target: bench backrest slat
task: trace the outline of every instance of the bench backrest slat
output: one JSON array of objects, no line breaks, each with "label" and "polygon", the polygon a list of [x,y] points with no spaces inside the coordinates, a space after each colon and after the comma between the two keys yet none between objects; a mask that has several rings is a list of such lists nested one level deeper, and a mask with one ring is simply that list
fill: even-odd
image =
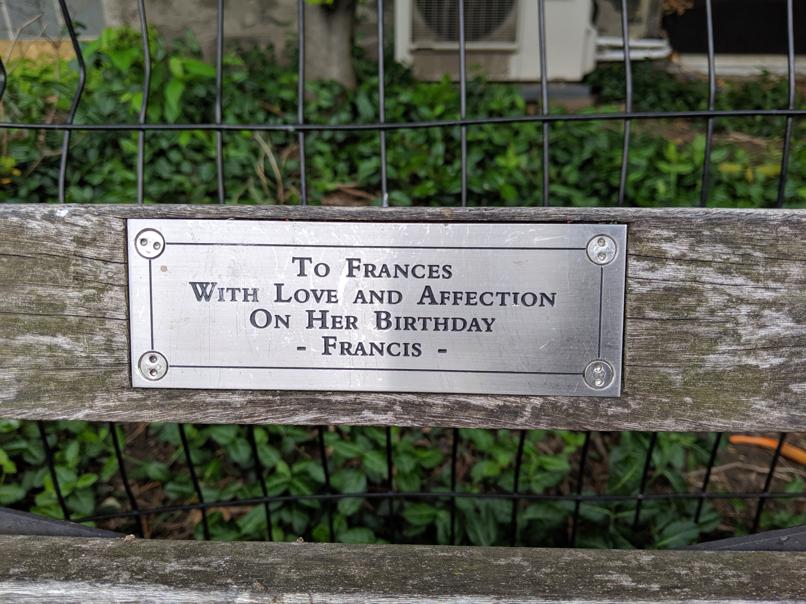
[{"label": "bench backrest slat", "polygon": [[[419,209],[160,206],[5,206],[0,208],[0,416],[9,418],[222,423],[353,424],[617,430],[806,430],[806,211],[515,208],[453,209]],[[616,399],[529,396],[241,391],[147,390],[130,388],[124,220],[137,217],[447,222],[610,222],[628,224],[628,246],[623,395]]]}]

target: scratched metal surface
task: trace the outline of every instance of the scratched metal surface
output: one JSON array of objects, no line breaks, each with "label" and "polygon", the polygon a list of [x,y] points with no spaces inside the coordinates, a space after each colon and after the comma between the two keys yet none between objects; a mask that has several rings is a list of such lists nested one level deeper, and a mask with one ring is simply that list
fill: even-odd
[{"label": "scratched metal surface", "polygon": [[331,390],[605,396],[620,395],[625,272],[626,226],[587,224],[463,224],[351,223],[146,219],[128,220],[132,379],[134,387],[163,388]]}]

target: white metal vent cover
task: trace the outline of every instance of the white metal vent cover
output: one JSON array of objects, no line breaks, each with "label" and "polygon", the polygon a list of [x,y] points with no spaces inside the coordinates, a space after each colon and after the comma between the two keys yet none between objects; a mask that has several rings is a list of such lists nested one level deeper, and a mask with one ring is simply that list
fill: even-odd
[{"label": "white metal vent cover", "polygon": [[[517,0],[465,0],[465,41],[469,44],[480,45],[492,43],[497,45],[516,44],[518,4]],[[459,44],[459,26],[458,3],[454,0],[415,0],[412,13],[412,42],[414,47],[421,48]]]}]

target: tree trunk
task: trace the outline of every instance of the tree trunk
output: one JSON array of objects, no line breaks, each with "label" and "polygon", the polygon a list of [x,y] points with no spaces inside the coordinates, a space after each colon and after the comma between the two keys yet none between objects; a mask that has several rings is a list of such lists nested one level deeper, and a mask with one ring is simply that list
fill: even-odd
[{"label": "tree trunk", "polygon": [[356,87],[356,79],[352,56],[356,4],[356,0],[334,0],[333,4],[310,4],[306,2],[305,11],[305,59],[306,79],[310,81],[317,80],[335,80],[347,88],[352,89]]}]

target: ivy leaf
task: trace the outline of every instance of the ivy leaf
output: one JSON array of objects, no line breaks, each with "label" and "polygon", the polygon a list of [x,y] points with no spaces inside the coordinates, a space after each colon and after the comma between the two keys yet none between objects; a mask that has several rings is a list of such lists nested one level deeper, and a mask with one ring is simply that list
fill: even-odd
[{"label": "ivy leaf", "polygon": [[697,524],[689,520],[680,520],[669,523],[662,531],[658,539],[655,543],[655,547],[659,549],[667,549],[679,547],[695,542],[699,535],[700,530]]},{"label": "ivy leaf", "polygon": [[124,49],[117,49],[111,52],[108,52],[107,55],[114,67],[120,71],[127,72],[136,59],[141,56],[141,50],[138,48],[128,48]]},{"label": "ivy leaf", "polygon": [[341,532],[337,535],[337,540],[340,542],[350,544],[362,544],[375,542],[375,535],[371,529],[364,527],[354,527]]},{"label": "ivy leaf", "polygon": [[0,505],[7,505],[18,502],[24,498],[26,494],[26,490],[22,486],[15,484],[4,484],[0,486]]},{"label": "ivy leaf", "polygon": [[214,78],[216,75],[216,69],[211,65],[202,61],[190,58],[185,58],[182,62],[182,66],[186,72],[192,75],[208,78]]},{"label": "ivy leaf", "polygon": [[6,473],[11,474],[17,472],[16,464],[11,460],[6,452],[2,449],[0,449],[0,468]]},{"label": "ivy leaf", "polygon": [[185,88],[185,84],[181,81],[177,79],[172,79],[165,88],[165,117],[170,122],[175,122],[181,113],[181,107],[180,105]]},{"label": "ivy leaf", "polygon": [[430,524],[437,518],[438,510],[435,506],[427,503],[418,502],[407,505],[403,512],[403,517],[411,524],[415,526],[422,526]]},{"label": "ivy leaf", "polygon": [[266,516],[264,507],[261,505],[253,507],[236,521],[237,526],[243,534],[250,535],[256,535],[262,533],[266,526]]}]

